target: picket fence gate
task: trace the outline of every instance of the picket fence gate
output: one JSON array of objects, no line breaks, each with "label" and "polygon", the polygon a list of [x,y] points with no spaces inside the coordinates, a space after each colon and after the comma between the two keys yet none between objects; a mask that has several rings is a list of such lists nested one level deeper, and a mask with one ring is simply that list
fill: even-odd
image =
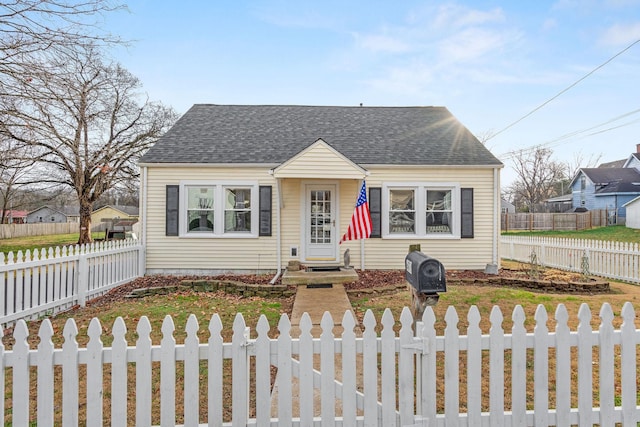
[{"label": "picket fence gate", "polygon": [[[569,314],[563,304],[556,307],[554,332],[547,329],[548,315],[542,304],[536,309],[534,332],[526,332],[524,308],[517,306],[513,312],[511,333],[504,333],[502,312],[495,306],[491,312],[489,334],[481,333],[479,308],[472,306],[468,313],[466,335],[460,335],[458,314],[452,306],[446,311],[444,333],[437,335],[435,314],[429,306],[418,323],[405,307],[397,324],[388,308],[381,317],[381,331],[371,310],[364,315],[361,334],[350,311],[341,319],[344,330],[339,338],[333,335],[334,322],[328,312],[322,317],[320,338],[312,338],[310,316],[303,314],[299,337],[291,337],[292,326],[286,314],[280,317],[277,338],[268,337],[269,325],[264,314],[258,321],[253,339],[241,313],[234,318],[232,342],[223,342],[221,316],[213,314],[208,325],[208,342],[200,343],[198,320],[191,314],[186,323],[184,344],[176,344],[173,318],[164,318],[160,343],[152,344],[150,321],[144,316],[137,322],[135,346],[130,346],[125,337],[127,330],[122,317],[113,322],[111,347],[105,347],[101,339],[104,327],[94,318],[88,327],[86,348],[79,347],[77,324],[69,318],[63,328],[64,342],[59,349],[52,344],[53,330],[49,319],[41,322],[37,347],[29,348],[27,323],[18,320],[13,333],[13,347],[0,344],[1,376],[0,403],[5,425],[72,426],[102,426],[107,417],[112,426],[138,425],[281,426],[551,426],[635,426],[640,419],[637,403],[637,365],[639,337],[633,305],[624,303],[619,330],[613,327],[614,315],[609,303],[600,307],[600,326],[593,330],[591,310],[585,303],[579,308],[577,330],[571,331],[568,325]],[[272,397],[271,366],[276,366],[277,400]],[[35,383],[36,393],[30,392],[30,381]],[[87,408],[82,419],[79,407]],[[223,392],[230,387],[230,400]],[[232,377],[231,385],[222,379]],[[105,381],[108,372],[110,387]]]},{"label": "picket fence gate", "polygon": [[50,315],[77,305],[84,306],[88,300],[104,294],[109,290],[144,275],[144,247],[136,240],[119,240],[117,241],[95,242],[90,244],[60,247],[14,253],[10,251],[6,257],[0,252],[0,327],[4,327],[20,319],[29,319],[44,315]]},{"label": "picket fence gate", "polygon": [[583,272],[592,275],[634,283],[640,283],[640,247],[639,243],[561,238],[556,238],[533,236],[501,236],[501,258],[530,263],[534,254],[537,262],[541,265],[570,271]]}]

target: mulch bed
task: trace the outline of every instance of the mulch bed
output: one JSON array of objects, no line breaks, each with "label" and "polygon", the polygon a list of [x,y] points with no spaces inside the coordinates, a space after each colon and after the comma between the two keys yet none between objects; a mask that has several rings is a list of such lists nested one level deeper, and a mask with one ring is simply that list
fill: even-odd
[{"label": "mulch bed", "polygon": [[[185,276],[153,275],[139,278],[120,286],[89,302],[88,305],[95,306],[107,305],[124,299],[136,289],[160,287],[179,286],[183,281],[194,280],[226,280],[240,282],[247,284],[269,285],[274,275],[228,275],[206,276]],[[384,288],[405,284],[405,270],[358,270],[359,280],[355,282],[345,283],[344,286],[347,291],[367,289]],[[497,275],[489,275],[481,271],[470,270],[466,271],[460,270],[446,272],[448,281],[462,279],[495,279]],[[506,275],[510,272],[501,270],[498,275]],[[281,284],[279,279],[276,284]]]}]

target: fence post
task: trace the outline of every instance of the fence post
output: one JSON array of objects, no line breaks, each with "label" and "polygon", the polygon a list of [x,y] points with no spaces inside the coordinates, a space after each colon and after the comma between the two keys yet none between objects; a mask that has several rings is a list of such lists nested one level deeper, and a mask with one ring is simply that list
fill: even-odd
[{"label": "fence post", "polygon": [[78,261],[77,281],[78,289],[78,303],[81,307],[85,307],[87,298],[89,277],[88,270],[88,258],[83,248],[79,254]]},{"label": "fence post", "polygon": [[138,253],[138,270],[136,276],[136,277],[140,277],[145,275],[146,273],[146,246],[144,245],[137,245],[139,246]]}]

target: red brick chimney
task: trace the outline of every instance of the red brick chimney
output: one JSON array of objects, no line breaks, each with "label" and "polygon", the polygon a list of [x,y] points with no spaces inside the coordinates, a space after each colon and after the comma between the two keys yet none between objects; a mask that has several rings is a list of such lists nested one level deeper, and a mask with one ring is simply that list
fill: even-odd
[{"label": "red brick chimney", "polygon": [[637,151],[635,152],[640,153],[640,143],[636,144],[636,149]]}]

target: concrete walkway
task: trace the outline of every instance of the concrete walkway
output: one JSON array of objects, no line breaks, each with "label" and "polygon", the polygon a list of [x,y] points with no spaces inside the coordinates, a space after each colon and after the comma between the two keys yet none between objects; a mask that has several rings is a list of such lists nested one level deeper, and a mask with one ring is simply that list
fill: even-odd
[{"label": "concrete walkway", "polygon": [[[298,285],[290,319],[292,325],[291,336],[297,338],[300,334],[299,323],[304,312],[308,313],[311,319],[312,325],[311,333],[314,338],[319,338],[322,331],[320,324],[324,313],[328,311],[331,315],[334,322],[333,332],[335,337],[340,337],[343,330],[341,323],[346,311],[351,311],[355,319],[355,315],[343,284],[334,284],[330,287],[309,287],[305,285]],[[298,398],[299,388],[298,378],[294,378],[292,384],[292,393],[293,417],[299,417],[299,402]],[[272,416],[277,416],[278,384],[279,376],[276,376],[271,398],[271,404]],[[314,416],[320,416],[320,396],[319,389],[314,389]],[[335,375],[337,379],[341,379],[341,364],[339,355],[336,355]],[[314,358],[314,369],[320,369],[320,358],[317,354]],[[336,414],[341,414],[341,401],[336,398]],[[356,326],[356,334],[360,334],[360,328]],[[361,383],[360,375],[358,382]]]},{"label": "concrete walkway", "polygon": [[343,284],[334,284],[329,287],[317,287],[302,285],[298,286],[291,315],[292,333],[292,337],[298,337],[300,332],[299,329],[300,320],[304,312],[309,313],[313,327],[311,331],[314,338],[319,338],[321,332],[320,323],[325,312],[328,311],[333,319],[335,327],[333,331],[336,336],[341,335],[342,329],[341,322],[346,311],[350,311],[355,316]]}]

